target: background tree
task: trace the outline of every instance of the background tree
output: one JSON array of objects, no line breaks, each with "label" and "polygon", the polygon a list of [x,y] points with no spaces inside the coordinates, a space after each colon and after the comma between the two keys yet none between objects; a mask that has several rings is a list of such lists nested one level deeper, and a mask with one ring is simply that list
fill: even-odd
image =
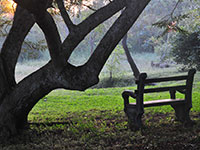
[{"label": "background tree", "polygon": [[172,44],[173,47],[172,48],[171,54],[173,57],[176,63],[185,65],[183,66],[185,67],[181,69],[195,68],[199,70],[200,70],[200,32],[193,32],[195,33],[190,33],[186,35],[184,34],[178,34],[174,40]]},{"label": "background tree", "polygon": [[[16,9],[12,26],[1,50],[0,57],[0,132],[0,136],[3,140],[4,138],[16,134],[27,125],[27,117],[30,111],[39,100],[54,89],[60,88],[83,91],[95,84],[99,81],[98,76],[102,69],[105,63],[115,47],[124,36],[139,16],[145,7],[149,2],[149,0],[115,0],[111,1],[105,6],[100,8],[80,23],[78,24],[74,24],[65,8],[63,0],[55,0],[61,13],[63,19],[69,31],[69,33],[64,41],[61,40],[58,30],[54,21],[47,9],[52,6],[52,0],[14,0],[18,5]],[[15,76],[15,68],[21,49],[22,44],[25,38],[35,23],[37,23],[44,33],[50,54],[51,60],[44,66],[22,80],[18,83],[16,83]],[[121,14],[109,29],[101,40],[89,59],[85,64],[76,67],[68,62],[69,58],[74,50],[85,37],[89,33],[99,25],[122,9],[124,9],[123,13]]]},{"label": "background tree", "polygon": [[[41,52],[45,51],[47,48],[47,46],[43,37],[38,35],[38,36],[34,38],[35,34],[31,33],[29,33],[29,36],[24,40],[19,58],[18,59],[19,62],[23,62],[24,60],[33,59],[38,59],[42,57]],[[8,34],[10,28],[12,24],[12,20],[16,7],[16,3],[15,3],[11,0],[1,0],[0,3],[0,45],[2,45],[1,42],[4,41],[4,40]],[[34,30],[34,32],[37,32],[37,28],[35,25]]]},{"label": "background tree", "polygon": [[179,0],[176,4],[174,8],[170,13],[166,15],[156,23],[154,25],[165,30],[160,34],[159,39],[155,39],[152,41],[156,42],[155,47],[156,52],[160,53],[161,57],[161,61],[168,60],[173,60],[177,63],[179,64],[183,64],[183,70],[187,68],[191,68],[193,67],[197,69],[199,69],[199,50],[200,50],[198,37],[199,33],[200,21],[199,22],[200,12],[199,5],[200,5],[199,1],[194,0],[190,1],[185,1]]}]

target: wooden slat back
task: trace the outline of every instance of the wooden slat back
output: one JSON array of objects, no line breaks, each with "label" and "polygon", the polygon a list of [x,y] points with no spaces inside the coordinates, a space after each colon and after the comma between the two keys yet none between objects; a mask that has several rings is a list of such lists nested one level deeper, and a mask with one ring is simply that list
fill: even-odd
[{"label": "wooden slat back", "polygon": [[[145,79],[144,83],[146,84],[160,82],[174,81],[185,80],[188,78],[188,75],[183,75],[185,76],[179,76],[169,77],[157,78]],[[134,83],[138,84],[139,82],[139,80],[135,80],[137,81]]]},{"label": "wooden slat back", "polygon": [[[162,92],[174,90],[185,90],[186,89],[186,85],[181,85],[179,86],[174,86],[166,87],[152,88],[144,89],[144,93],[149,93],[158,92]],[[138,90],[135,90],[136,95],[138,92]]]}]

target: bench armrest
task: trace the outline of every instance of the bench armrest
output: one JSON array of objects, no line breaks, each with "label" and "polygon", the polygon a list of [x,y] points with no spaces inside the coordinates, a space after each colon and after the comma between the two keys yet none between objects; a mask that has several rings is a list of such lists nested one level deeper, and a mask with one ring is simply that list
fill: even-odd
[{"label": "bench armrest", "polygon": [[136,98],[137,94],[136,96],[136,93],[130,90],[125,90],[122,94],[122,96],[124,100],[124,105],[129,104],[129,97]]},{"label": "bench armrest", "polygon": [[186,93],[186,89],[171,89],[173,90],[169,90],[171,100],[172,99],[176,99],[176,93],[177,91],[182,94],[185,94]]},{"label": "bench armrest", "polygon": [[186,93],[186,89],[182,89],[184,90],[177,90],[179,93],[184,94]]}]

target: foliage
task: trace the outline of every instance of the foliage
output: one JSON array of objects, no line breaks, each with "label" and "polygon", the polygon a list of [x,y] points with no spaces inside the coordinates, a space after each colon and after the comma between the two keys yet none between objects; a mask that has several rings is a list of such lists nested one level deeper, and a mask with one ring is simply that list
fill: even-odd
[{"label": "foliage", "polygon": [[178,7],[180,3],[184,1],[181,0],[178,0],[175,5],[172,11],[168,14],[160,19],[160,20],[153,24],[153,26],[155,26],[159,28],[163,28],[164,30],[161,35],[158,36],[163,36],[168,33],[174,31],[174,32],[187,33],[187,31],[186,31],[180,27],[178,23],[183,20],[189,17],[189,14],[181,14],[175,15],[175,11]]},{"label": "foliage", "polygon": [[129,32],[128,46],[130,47],[132,52],[154,52],[154,45],[152,40],[151,39],[152,35],[154,37],[156,37],[162,33],[162,29],[151,25],[156,22],[165,15],[170,13],[172,8],[176,2],[175,0],[169,1],[159,0],[155,0],[157,1],[151,1],[144,11],[141,15],[141,16]]},{"label": "foliage", "polygon": [[12,14],[15,10],[16,5],[15,4],[13,1],[14,0],[1,0],[0,3],[0,7],[1,15],[6,15],[8,13],[12,12]]},{"label": "foliage", "polygon": [[14,16],[10,13],[14,13],[15,9],[15,6],[12,0],[1,0],[0,3],[0,36],[6,36],[8,33],[8,29],[12,22],[11,19]]},{"label": "foliage", "polygon": [[171,57],[171,50],[172,48],[171,41],[175,35],[173,33],[169,33],[163,36],[158,37],[160,38],[154,37],[151,38],[151,39],[154,44],[153,43],[155,51],[155,52],[160,58],[159,62],[165,63],[164,62],[168,63],[173,61],[173,59]]},{"label": "foliage", "polygon": [[200,5],[199,1],[193,0],[189,1],[179,0],[178,1],[171,12],[160,19],[160,20],[153,24],[153,26],[164,29],[163,33],[160,35],[158,36],[163,36],[168,33],[173,31],[185,34],[187,33],[195,30],[198,29],[199,25],[199,21],[200,13],[199,5]]},{"label": "foliage", "polygon": [[44,59],[42,55],[42,51],[43,52],[47,50],[47,46],[45,42],[45,40],[29,41],[31,40],[27,39],[24,42],[24,43],[22,47],[20,55],[18,59],[19,62],[23,62],[27,60],[35,60]]},{"label": "foliage", "polygon": [[[191,55],[190,58],[185,59],[186,57],[182,57],[182,60],[180,56],[184,56],[183,52],[175,49],[177,48],[173,48],[175,44],[176,45],[180,45],[181,41],[177,40],[180,39],[180,35],[182,35],[182,37],[185,41],[184,36],[190,35],[193,32],[198,32],[199,30],[199,2],[195,1],[189,1],[191,2],[185,1],[178,1],[175,6],[173,10],[167,15],[161,18],[161,19],[152,25],[162,29],[162,33],[159,34],[157,39],[154,37],[151,38],[154,43],[155,52],[159,54],[161,57],[161,61],[166,60],[171,62],[172,61],[172,57],[175,57],[175,61],[179,63],[179,64],[183,64],[184,59],[185,61],[186,66],[190,66],[193,64],[190,64],[187,60],[191,59]],[[187,57],[188,56],[191,54],[187,53]],[[176,44],[175,41],[180,42]],[[182,44],[186,44],[183,41]],[[192,41],[190,40],[191,41],[186,41],[188,42]]]},{"label": "foliage", "polygon": [[180,64],[185,64],[183,65],[187,68],[195,68],[199,70],[200,70],[200,36],[200,32],[193,32],[195,33],[186,34],[188,35],[183,34],[179,34],[175,39],[173,43],[172,53],[172,57],[173,55],[175,61]]},{"label": "foliage", "polygon": [[[135,24],[128,33],[129,38],[128,39],[128,46],[132,52],[154,52],[154,47],[153,43],[151,39],[152,36],[156,37],[162,30],[154,27],[152,27],[152,23],[157,21],[160,18],[166,14],[171,12],[171,6],[175,5],[175,0],[171,1],[156,0],[155,2],[150,2],[146,9],[144,11],[141,15],[141,16]],[[120,13],[118,14],[102,24],[101,26],[96,28],[92,33],[85,38],[84,42],[81,43],[77,48],[76,55],[80,55],[80,53],[85,53],[90,54],[92,48],[91,47],[91,37],[93,40],[93,46],[95,47],[99,41],[99,40],[103,35],[102,30],[104,31],[110,28],[111,22],[113,22]],[[93,10],[88,11],[88,9],[83,9],[78,16],[74,15],[71,16],[75,22],[75,23],[79,22],[87,17]],[[102,0],[98,0],[94,2],[94,3],[91,7],[95,8],[96,9],[106,4]]]},{"label": "foliage", "polygon": [[[162,25],[166,31],[170,31],[169,30],[167,23],[171,25],[172,21],[177,21],[176,27],[177,29],[173,28],[173,30],[186,31],[182,26],[182,21],[185,25],[184,21],[187,20],[187,24],[192,21],[187,18],[189,14],[191,18],[191,10],[194,16],[194,12],[198,12],[197,9],[192,9],[188,8],[190,2],[182,2],[176,9],[174,16],[174,20],[170,20],[170,15],[165,15],[171,13],[173,6],[175,6],[176,2],[175,0],[171,1],[156,0],[155,2],[150,2],[149,6],[146,9],[133,27],[129,33],[128,45],[132,52],[154,52],[155,50],[154,44],[150,37],[155,37],[163,33],[162,29],[157,29],[159,28],[152,27],[152,23],[158,21],[157,23],[159,24],[158,20],[164,16],[166,16],[161,22],[164,20],[168,20],[168,22],[164,21],[164,25]],[[108,0],[103,1],[101,0],[94,1],[82,0],[67,0],[65,4],[67,8],[68,12],[70,12],[71,17],[75,23],[79,22],[84,19],[92,12],[103,6]],[[103,34],[100,30],[106,30],[106,28],[109,28],[109,22],[106,22],[97,28],[89,35],[85,39],[76,49],[77,49],[72,59],[76,58],[77,55],[84,57],[88,56],[96,46]],[[50,11],[55,17],[59,15],[59,11],[55,8],[58,6],[52,5],[55,7],[50,9]],[[36,53],[33,58],[41,58],[36,56],[41,52],[37,52],[33,48],[30,53]],[[31,56],[28,54],[23,54],[23,56]],[[113,20],[117,19],[114,16],[112,19]],[[32,45],[40,43],[32,43]],[[177,12],[185,12],[183,13],[176,13]],[[29,49],[24,50],[29,52]],[[198,22],[196,20],[196,27]],[[196,1],[195,4],[200,2]],[[5,35],[8,32],[4,32]],[[80,12],[76,15],[75,13]],[[73,2],[73,7],[71,6]],[[164,44],[162,43],[161,47]],[[188,13],[188,9],[190,10]],[[157,46],[156,49],[157,52]],[[28,59],[28,57],[25,58]],[[190,23],[193,24],[195,23]]]},{"label": "foliage", "polygon": [[121,63],[121,61],[124,55],[124,51],[121,45],[118,45],[110,56],[107,62],[106,63],[106,67],[110,75],[110,80],[112,80],[112,78],[120,72],[120,68],[119,70],[120,67],[119,67]]},{"label": "foliage", "polygon": [[[37,37],[37,39],[36,39],[34,32],[37,32],[38,29],[35,27],[31,32],[29,35],[29,37],[25,40],[23,45],[21,51],[18,61],[21,62],[25,60],[32,59],[39,59],[43,56],[41,56],[41,51],[45,51],[47,49],[47,45],[45,44],[45,40]],[[12,24],[12,19],[16,8],[16,4],[11,0],[1,0],[0,3],[0,36],[4,38],[8,35],[8,31],[10,28]],[[34,40],[35,39],[37,40]]]},{"label": "foliage", "polygon": [[185,15],[180,15],[172,18],[170,17],[172,16],[168,17],[167,16],[163,18],[159,21],[153,24],[153,26],[155,26],[159,28],[163,28],[164,30],[162,34],[160,36],[159,34],[159,38],[161,36],[163,36],[168,33],[173,31],[174,32],[187,33],[187,31],[178,26],[177,23],[180,22],[180,21],[185,19],[188,18],[189,15],[187,14],[183,14]]}]

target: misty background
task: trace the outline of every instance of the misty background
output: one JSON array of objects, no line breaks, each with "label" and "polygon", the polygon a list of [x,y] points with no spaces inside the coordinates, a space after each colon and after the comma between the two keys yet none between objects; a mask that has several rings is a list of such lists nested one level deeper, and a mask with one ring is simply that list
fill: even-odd
[{"label": "misty background", "polygon": [[[133,58],[140,72],[146,72],[155,76],[166,75],[180,71],[185,71],[186,68],[184,64],[178,64],[175,60],[173,54],[173,44],[179,35],[179,32],[171,30],[164,34],[166,28],[155,26],[153,24],[165,18],[169,19],[169,16],[172,12],[176,4],[176,0],[169,1],[159,0],[153,0],[149,4],[128,33],[128,39],[127,44]],[[44,36],[38,26],[34,25],[27,37],[23,45],[16,69],[16,78],[18,82],[25,77],[47,63],[50,59],[49,54]],[[79,44],[79,45],[73,53],[69,60],[71,64],[78,66],[85,63],[93,52],[101,39],[120,13],[118,13],[110,19],[99,26],[86,36],[83,42]],[[109,80],[117,78],[120,79],[134,79],[133,74],[126,58],[126,55],[120,42],[110,57],[103,69],[100,75],[101,80],[108,78]],[[194,13],[190,15],[191,10],[198,9],[200,5],[196,5],[197,2],[191,2],[185,1],[178,5],[173,14],[175,16],[182,16],[185,14],[190,14],[178,22],[178,26],[187,31],[194,32],[198,30],[199,26],[194,19]],[[72,13],[71,16],[73,21],[78,24],[80,22],[93,12],[93,10],[79,8],[76,13]],[[55,14],[54,18],[57,24],[62,41],[68,36],[68,31],[62,19],[59,15]],[[93,8],[96,9],[104,5],[103,1],[99,0],[94,2]],[[5,34],[0,36],[0,47],[1,47],[6,37]],[[10,25],[8,25],[3,27],[3,32],[8,33]]]}]

